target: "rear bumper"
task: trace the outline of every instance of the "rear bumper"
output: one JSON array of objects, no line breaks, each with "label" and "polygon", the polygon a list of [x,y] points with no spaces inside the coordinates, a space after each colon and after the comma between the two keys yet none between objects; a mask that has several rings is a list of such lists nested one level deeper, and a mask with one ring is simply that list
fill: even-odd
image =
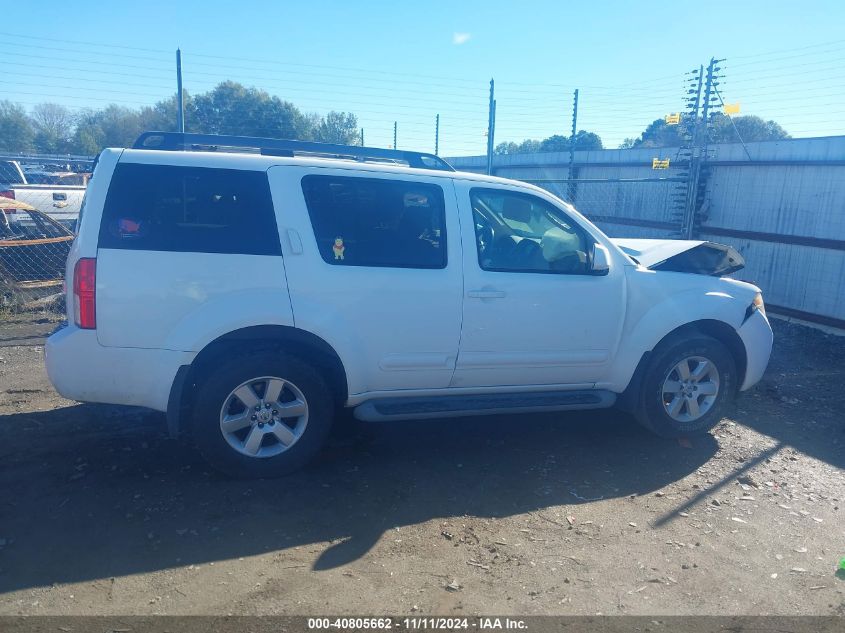
[{"label": "rear bumper", "polygon": [[46,367],[49,379],[55,388],[63,397],[78,401],[141,406],[160,411],[166,411],[173,381],[180,366],[192,363],[195,353],[167,350],[113,347],[105,347],[99,344],[95,330],[85,330],[69,325],[56,330],[48,339],[45,347]]},{"label": "rear bumper", "polygon": [[773,332],[767,319],[761,312],[756,311],[747,319],[739,329],[738,333],[745,347],[747,359],[745,377],[740,387],[741,391],[747,390],[756,384],[762,377],[770,358],[773,342]]}]

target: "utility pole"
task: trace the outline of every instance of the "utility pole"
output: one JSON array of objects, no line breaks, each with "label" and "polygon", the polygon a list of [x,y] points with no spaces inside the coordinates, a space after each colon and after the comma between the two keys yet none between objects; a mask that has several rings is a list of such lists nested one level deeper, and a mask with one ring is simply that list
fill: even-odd
[{"label": "utility pole", "polygon": [[397,131],[398,127],[396,121],[394,121],[393,142],[393,150],[397,149]]},{"label": "utility pole", "polygon": [[[492,139],[495,139],[496,121],[497,104],[497,100],[494,98],[493,105],[492,128],[492,136],[491,134]],[[494,140],[490,142],[493,147],[493,152],[495,149],[495,144]],[[493,155],[491,152],[491,156]]]},{"label": "utility pole", "polygon": [[701,104],[701,98],[704,76],[704,67],[700,66],[698,71],[692,71],[693,77],[688,94],[694,95],[687,100],[690,105],[690,111],[688,116],[692,121],[692,126],[688,134],[688,146],[680,148],[688,154],[688,170],[681,226],[681,236],[687,239],[691,238],[697,189],[700,172],[701,160],[699,144],[700,132],[700,120],[699,115]]},{"label": "utility pole", "polygon": [[685,239],[692,239],[695,231],[697,213],[702,184],[702,169],[708,158],[708,147],[710,135],[710,117],[711,103],[719,100],[714,94],[719,83],[717,72],[721,69],[716,65],[722,61],[712,57],[707,68],[704,82],[704,97],[701,103],[702,72],[700,68],[696,104],[696,111],[700,104],[702,114],[700,125],[697,118],[693,130],[693,151],[690,167],[690,187],[688,192],[687,205],[683,228],[683,235]]},{"label": "utility pole", "polygon": [[568,171],[567,180],[568,178],[567,195],[568,201],[572,204],[574,204],[576,192],[576,188],[574,180],[575,175],[574,168],[575,142],[577,134],[577,123],[578,105],[579,91],[577,88],[574,93],[571,134],[570,138],[569,157]]},{"label": "utility pole", "polygon": [[495,114],[494,85],[494,81],[491,77],[490,84],[489,102],[488,113],[488,127],[487,150],[487,174],[492,176],[493,166],[494,136]]},{"label": "utility pole", "polygon": [[703,84],[704,72],[704,66],[700,66],[697,74],[696,87],[691,91],[694,95],[692,102],[693,121],[692,134],[692,140],[693,146],[698,146],[699,115],[701,103],[701,96]]},{"label": "utility pole", "polygon": [[[706,73],[706,78],[704,92],[704,101],[702,107],[702,120],[705,126],[709,125],[709,117],[710,102],[714,85],[714,79],[715,65],[718,61],[714,58],[711,58]],[[709,134],[706,133],[706,126],[705,131],[704,144],[706,144],[709,138]]]},{"label": "utility pole", "polygon": [[435,156],[439,155],[439,112],[436,116],[435,127],[435,143],[434,152]]},{"label": "utility pole", "polygon": [[181,50],[177,47],[176,56],[177,84],[177,129],[179,133],[185,133],[184,114],[183,89],[182,84],[182,75]]},{"label": "utility pole", "polygon": [[363,148],[365,146],[364,137],[364,128],[362,127],[360,131],[360,144]]}]

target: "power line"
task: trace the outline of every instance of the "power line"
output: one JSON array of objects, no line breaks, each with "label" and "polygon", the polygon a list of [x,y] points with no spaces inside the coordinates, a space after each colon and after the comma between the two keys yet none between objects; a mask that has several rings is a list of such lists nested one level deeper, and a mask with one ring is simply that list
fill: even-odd
[{"label": "power line", "polygon": [[[33,86],[29,84],[20,84],[26,87],[37,87],[42,85],[48,88],[55,88],[70,89],[84,91],[88,91],[100,93],[115,93],[127,96],[133,96],[131,95],[148,97],[149,93],[135,93],[111,90],[104,88],[89,88],[73,86],[52,85],[40,84]],[[0,80],[0,84],[11,85],[17,85],[21,82],[17,82]]]},{"label": "power line", "polygon": [[757,71],[753,71],[731,74],[732,79],[736,77],[754,77],[755,79],[766,79],[778,77],[786,77],[800,75],[805,75],[809,73],[826,72],[832,70],[841,70],[843,67],[841,63],[838,63],[831,66],[817,67],[812,70],[799,71],[795,73],[778,73],[771,75],[758,75]]},{"label": "power line", "polygon": [[[400,77],[415,77],[458,82],[464,86],[468,78],[451,77],[413,73],[386,71],[329,65],[305,64],[286,61],[284,65],[306,68],[314,68]],[[71,40],[41,37],[16,33],[0,32],[1,36],[30,39],[55,43],[79,44],[88,47],[92,46],[138,50],[148,52],[155,52],[170,55],[172,51],[156,49],[129,47],[77,40]],[[187,57],[191,58],[196,57],[211,59],[222,59],[234,61],[243,61],[252,64],[279,65],[279,63],[272,60],[233,56],[229,55],[217,55],[200,53],[189,51],[184,51]],[[87,50],[77,50],[46,46],[39,46],[40,49],[86,54],[92,52]],[[158,58],[108,53],[112,56],[155,61],[159,61]],[[226,67],[216,63],[191,62],[195,65],[210,66],[217,68]]]},{"label": "power line", "polygon": [[[467,77],[452,77],[415,73],[384,71],[341,66],[297,63],[285,61],[284,65],[306,68],[317,68],[340,71],[393,76],[401,78],[408,77],[416,77],[457,82],[465,86]],[[93,46],[105,48],[114,48],[171,55],[173,51],[169,50],[145,48],[106,44],[88,41],[41,37],[16,33],[0,32],[5,37],[29,39],[54,43],[78,44],[87,47]],[[189,51],[183,51],[188,58],[197,57],[211,59],[221,59],[276,66],[282,65],[273,60],[200,53]],[[614,86],[583,86],[586,88],[600,90],[608,89],[615,90],[622,86],[643,86],[648,83],[655,83],[667,78],[677,78],[677,75],[667,75],[661,77],[646,79]],[[570,90],[571,85],[545,82],[528,82],[508,81],[507,84],[529,86],[535,89],[539,86],[545,86]],[[91,54],[91,50],[76,50],[56,47],[40,46],[38,48],[83,54]],[[125,55],[112,53],[108,55],[142,60],[159,61],[157,57]],[[195,65],[218,68],[223,67],[218,63],[191,62]],[[170,63],[162,59],[162,63]]]},{"label": "power line", "polygon": [[54,42],[80,44],[87,46],[93,46],[113,48],[153,52],[171,52],[160,49],[143,48],[130,46],[109,44],[105,44],[101,42],[96,42],[50,38],[34,36],[18,33],[4,32],[0,32],[0,36],[7,37],[19,38]]},{"label": "power line", "polygon": [[[67,80],[67,76],[48,75],[37,73],[30,73],[10,71],[3,69],[3,75],[13,75],[36,79],[58,79]],[[74,77],[73,82],[82,81],[88,83],[102,83],[110,85],[127,85],[122,82],[118,82],[112,79],[95,79],[87,77]],[[127,84],[131,87],[151,88],[171,90],[174,86],[161,84]],[[55,69],[62,70],[60,67]]]},{"label": "power line", "polygon": [[[845,51],[845,47],[835,47],[837,48],[826,49],[799,54],[760,60],[758,61],[745,62],[737,64],[729,63],[726,66],[730,68],[735,68],[751,66],[770,65],[775,62],[791,60],[798,58],[809,57],[834,52]],[[788,64],[787,63],[786,67],[793,66]]]},{"label": "power line", "polygon": [[745,59],[763,57],[774,54],[775,55],[788,52],[806,50],[813,48],[828,46],[834,44],[845,43],[845,39],[838,39],[825,42],[795,48],[777,49],[748,55],[730,56],[734,59]]}]

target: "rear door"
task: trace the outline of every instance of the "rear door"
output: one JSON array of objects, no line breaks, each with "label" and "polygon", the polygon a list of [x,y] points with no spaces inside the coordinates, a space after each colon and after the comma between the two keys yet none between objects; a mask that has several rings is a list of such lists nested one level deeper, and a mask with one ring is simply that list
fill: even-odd
[{"label": "rear door", "polygon": [[272,194],[278,212],[295,325],[322,337],[337,351],[347,369],[350,395],[367,392],[447,387],[450,383],[458,350],[462,294],[462,271],[460,233],[453,183],[449,178],[357,170],[280,166],[269,169]]}]

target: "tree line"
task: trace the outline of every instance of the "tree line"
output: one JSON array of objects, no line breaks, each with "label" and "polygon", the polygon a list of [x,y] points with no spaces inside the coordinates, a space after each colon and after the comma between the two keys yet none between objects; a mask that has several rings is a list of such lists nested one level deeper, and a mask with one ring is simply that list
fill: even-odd
[{"label": "tree line", "polygon": [[[42,153],[95,155],[105,147],[127,147],[145,130],[176,131],[177,99],[174,95],[151,106],[132,108],[112,104],[100,109],[89,109],[76,112],[56,103],[40,103],[28,110],[12,101],[0,101],[0,151],[18,153],[37,152]],[[204,94],[184,95],[185,127],[190,132],[281,138],[358,145],[360,138],[357,118],[353,113],[332,111],[325,115],[303,112],[292,103],[259,89],[226,80]],[[709,132],[710,142],[763,141],[790,137],[778,123],[752,115],[731,117],[718,113],[711,118]],[[557,134],[541,140],[526,139],[521,142],[502,142],[495,146],[495,154],[561,152],[604,149],[602,139],[594,132],[582,130],[573,137]],[[684,128],[689,129],[691,121],[682,121],[682,125],[669,125],[661,118],[648,125],[639,137],[624,139],[620,149],[677,146],[682,144]]]},{"label": "tree line", "polygon": [[[708,132],[709,142],[716,143],[767,141],[791,137],[777,122],[752,115],[729,117],[721,113],[716,113],[711,116]],[[543,140],[527,139],[520,143],[510,142],[499,143],[494,150],[496,154],[509,154],[555,152],[568,152],[572,144],[574,150],[599,150],[604,148],[601,138],[595,133],[581,130],[574,137],[554,135]],[[648,125],[641,135],[635,138],[627,138],[619,145],[619,149],[670,147],[677,147],[684,143],[683,134],[691,129],[691,121],[682,121],[682,125],[670,125],[662,118],[654,121]]]},{"label": "tree line", "polygon": [[[142,131],[176,131],[177,99],[174,95],[153,105],[136,109],[113,104],[98,110],[86,110],[76,113],[61,105],[53,103],[39,103],[28,111],[18,104],[8,101],[0,101],[0,150],[10,152],[66,153],[92,155],[107,147],[129,147]],[[258,136],[348,144],[359,144],[358,118],[352,113],[332,111],[325,115],[303,112],[293,104],[261,90],[226,80],[207,92],[192,96],[187,94],[183,96],[186,130],[199,133]]]},{"label": "tree line", "polygon": [[[721,113],[714,113],[710,118],[707,134],[710,142],[717,143],[766,141],[790,138],[789,134],[777,122],[752,115],[746,115],[730,117]],[[621,149],[678,146],[684,142],[682,136],[685,132],[690,135],[693,121],[681,121],[681,125],[668,125],[664,119],[657,119],[648,126],[638,138],[626,138],[619,147]],[[699,118],[698,124],[703,126],[703,121]]]},{"label": "tree line", "polygon": [[[494,149],[494,153],[502,155],[507,154],[534,153],[559,152],[569,152],[573,137],[560,135],[553,135],[543,140],[526,139],[520,143],[510,142],[499,143]],[[604,148],[601,138],[595,133],[581,130],[574,137],[574,150],[599,150]]]}]

